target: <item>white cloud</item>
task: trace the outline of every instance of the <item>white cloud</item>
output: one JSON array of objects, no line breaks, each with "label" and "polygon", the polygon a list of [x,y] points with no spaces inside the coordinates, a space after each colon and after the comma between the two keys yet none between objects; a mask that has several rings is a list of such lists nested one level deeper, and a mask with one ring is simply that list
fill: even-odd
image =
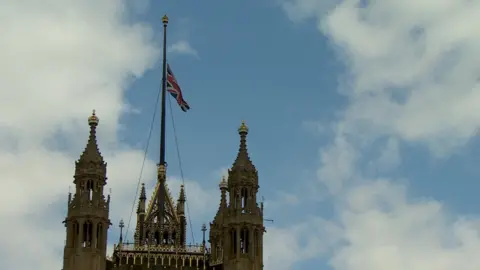
[{"label": "white cloud", "polygon": [[480,11],[480,3],[469,1],[444,1],[439,6],[428,1],[420,3],[416,1],[384,1],[369,5],[364,8],[355,8],[355,1],[343,1],[323,22],[322,27],[336,43],[341,44],[352,74],[352,90],[349,94],[354,103],[346,113],[349,121],[368,119],[369,125],[375,133],[390,135],[395,134],[406,140],[427,143],[436,153],[444,153],[451,148],[462,144],[470,137],[480,122],[480,115],[476,113],[476,108],[480,101],[480,90],[478,82],[480,63],[477,58],[480,40],[476,34],[478,29],[472,26],[477,25]]},{"label": "white cloud", "polygon": [[220,183],[223,177],[228,178],[228,173],[229,167],[225,166],[218,169],[213,172],[213,177]]},{"label": "white cloud", "polygon": [[297,224],[284,228],[271,227],[266,226],[267,232],[264,237],[264,262],[266,270],[288,270],[293,268],[297,262],[322,256],[329,246],[338,241],[339,233],[339,229],[332,223],[319,218],[310,217],[305,220],[301,221]]},{"label": "white cloud", "polygon": [[[336,134],[331,145],[322,150],[319,180],[333,193],[338,218],[336,222],[342,236],[334,246],[331,264],[335,270],[460,269],[465,270],[478,269],[480,265],[477,255],[480,251],[480,219],[452,214],[434,199],[410,199],[406,185],[397,184],[395,179],[388,180],[370,179],[361,164],[368,164],[387,171],[400,163],[399,143],[406,142],[427,146],[434,158],[449,155],[468,141],[477,128],[480,118],[476,110],[480,103],[479,71],[480,39],[478,33],[480,21],[480,2],[448,0],[444,1],[356,1],[352,0],[336,1],[326,6],[315,0],[285,0],[283,6],[291,19],[295,21],[311,18],[316,20],[320,31],[328,37],[337,50],[340,59],[346,64],[348,72],[344,78],[344,86],[341,90],[350,102],[341,119],[333,125]],[[385,150],[376,157],[367,156],[379,141],[386,141]]]},{"label": "white cloud", "polygon": [[[98,130],[100,149],[108,165],[107,193],[112,189],[112,200],[110,217],[114,227],[122,217],[126,222],[130,215],[143,157],[143,149],[134,149],[121,143],[117,138],[117,132],[123,129],[119,121],[122,114],[139,112],[124,101],[124,92],[131,80],[140,76],[158,60],[160,50],[154,42],[152,28],[137,22],[130,17],[126,8],[136,4],[128,1],[70,1],[66,0],[28,1],[2,0],[0,12],[0,21],[3,30],[0,41],[0,113],[5,116],[0,119],[0,178],[6,190],[0,200],[0,225],[3,235],[0,245],[0,269],[61,269],[65,230],[61,222],[65,216],[68,188],[73,185],[74,162],[82,152],[88,137],[87,117],[95,108],[100,119]],[[193,193],[188,197],[194,211],[198,211],[199,202],[208,203],[206,191],[191,181],[187,181],[187,191]],[[142,182],[154,183],[156,170],[154,161],[146,160]],[[175,188],[177,180],[171,182]],[[132,221],[135,226],[135,214]]]},{"label": "white cloud", "polygon": [[189,42],[182,40],[174,43],[167,48],[167,51],[171,53],[183,54],[188,55],[195,56],[193,57],[199,58],[198,53],[190,44]]},{"label": "white cloud", "polygon": [[331,145],[321,152],[321,161],[323,165],[318,171],[317,175],[321,182],[324,183],[331,193],[336,193],[343,189],[344,183],[353,178],[356,171],[356,163],[358,159],[358,152],[351,144],[345,136],[337,136]]},{"label": "white cloud", "polygon": [[438,201],[427,199],[412,201],[407,199],[405,187],[386,181],[373,181],[350,191],[347,195],[348,199],[341,212],[339,223],[343,230],[341,239],[343,243],[334,255],[331,262],[336,270],[356,270],[360,269],[383,270],[411,269],[416,270],[430,269],[451,270],[456,269],[471,270],[480,268],[480,261],[477,254],[480,250],[480,220],[476,219],[458,218],[452,219]]},{"label": "white cloud", "polygon": [[380,173],[385,173],[392,169],[396,168],[401,162],[400,148],[398,140],[392,137],[384,142],[380,142],[380,148],[377,159],[370,161],[369,165],[370,165],[369,169],[373,175],[377,175]]},{"label": "white cloud", "polygon": [[123,99],[124,90],[133,77],[141,76],[158,58],[157,44],[152,43],[152,31],[142,24],[134,23],[127,17],[122,1],[14,1],[2,1],[0,20],[3,29],[0,44],[0,113],[5,116],[0,121],[0,178],[8,191],[1,197],[0,217],[3,236],[0,245],[0,269],[61,269],[65,233],[62,223],[69,185],[72,185],[74,160],[78,158],[87,140],[88,130],[86,118],[93,108],[97,109],[100,120],[99,133],[101,148],[108,163],[108,187],[113,189],[112,222],[128,208],[143,156],[141,152],[122,145],[116,138],[120,116],[128,106]]},{"label": "white cloud", "polygon": [[[0,200],[0,225],[3,235],[0,245],[0,269],[36,269],[41,270],[61,268],[65,231],[61,223],[65,214],[68,186],[72,186],[74,162],[79,156],[86,142],[88,134],[86,118],[93,108],[101,119],[98,131],[100,147],[108,166],[108,178],[107,193],[112,190],[111,220],[115,228],[121,218],[128,222],[134,197],[143,157],[143,149],[133,149],[117,140],[117,132],[123,128],[119,122],[122,114],[139,112],[124,101],[124,91],[133,78],[141,76],[145,70],[152,66],[159,56],[158,44],[154,43],[151,29],[129,18],[125,9],[128,5],[123,1],[85,1],[51,0],[44,2],[4,0],[0,12],[0,22],[3,28],[0,44],[0,113],[5,116],[0,121],[0,178],[7,190]],[[187,193],[191,212],[194,218],[211,217],[204,209],[215,211],[219,199],[218,190],[207,190],[193,181],[186,181]],[[151,188],[155,181],[155,162],[147,159],[142,179]],[[199,55],[185,42],[172,45],[171,51]],[[180,181],[176,178],[169,178],[173,197],[177,197]],[[135,213],[131,222],[130,233],[135,223]],[[110,241],[117,241],[110,233]]]}]

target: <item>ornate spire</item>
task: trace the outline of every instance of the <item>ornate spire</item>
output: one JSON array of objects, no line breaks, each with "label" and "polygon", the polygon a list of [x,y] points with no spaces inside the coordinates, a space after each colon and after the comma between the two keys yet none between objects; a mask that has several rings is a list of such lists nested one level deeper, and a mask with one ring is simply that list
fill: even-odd
[{"label": "ornate spire", "polygon": [[180,202],[185,202],[186,200],[185,189],[183,183],[180,187],[179,199],[177,200]]},{"label": "ornate spire", "polygon": [[227,208],[227,204],[226,193],[228,186],[228,184],[226,180],[225,176],[223,176],[221,181],[219,185],[219,187],[221,191],[221,199],[220,203],[219,210]]},{"label": "ornate spire", "polygon": [[103,158],[98,148],[96,137],[96,128],[99,122],[99,118],[95,115],[95,110],[93,110],[92,114],[88,119],[88,123],[90,126],[90,133],[88,141],[84,151],[83,151],[78,162],[89,162],[102,163],[103,165],[104,161]]},{"label": "ornate spire", "polygon": [[180,189],[177,206],[177,214],[180,216],[185,217],[185,206],[186,198],[184,185],[182,184],[180,187]]},{"label": "ornate spire", "polygon": [[137,214],[143,214],[145,213],[146,195],[145,186],[143,182],[142,185],[139,198],[137,209]]},{"label": "ornate spire", "polygon": [[248,171],[254,172],[256,171],[255,167],[251,161],[248,154],[247,147],[246,138],[249,130],[247,126],[243,120],[242,123],[238,130],[240,137],[240,144],[239,151],[237,155],[237,157],[232,167],[232,170],[241,169]]},{"label": "ornate spire", "polygon": [[228,188],[228,184],[226,180],[225,176],[223,176],[221,182],[220,180],[219,186],[221,193],[221,198],[218,210],[214,220],[219,221],[221,218],[223,214],[223,212],[227,207],[227,202],[226,193]]},{"label": "ornate spire", "polygon": [[142,185],[139,199],[141,200],[145,200],[147,199],[146,196],[145,184],[143,182]]}]

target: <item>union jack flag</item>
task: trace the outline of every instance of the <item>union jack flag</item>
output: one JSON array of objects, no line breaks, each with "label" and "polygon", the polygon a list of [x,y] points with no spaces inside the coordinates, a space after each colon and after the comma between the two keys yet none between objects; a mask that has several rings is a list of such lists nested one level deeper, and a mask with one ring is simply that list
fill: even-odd
[{"label": "union jack flag", "polygon": [[171,70],[169,65],[167,63],[167,91],[176,99],[178,104],[182,110],[183,111],[185,112],[190,109],[189,105],[188,104],[183,98],[183,97],[180,86],[178,84],[172,71]]}]

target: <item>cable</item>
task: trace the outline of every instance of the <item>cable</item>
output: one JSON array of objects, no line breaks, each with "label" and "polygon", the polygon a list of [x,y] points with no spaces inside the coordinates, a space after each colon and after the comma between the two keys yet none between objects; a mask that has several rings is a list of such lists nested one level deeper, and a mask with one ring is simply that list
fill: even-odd
[{"label": "cable", "polygon": [[[180,153],[179,148],[178,139],[176,131],[175,121],[174,120],[172,107],[170,98],[168,99],[172,124],[174,135],[175,142],[178,160],[180,173],[181,179],[184,186],[185,191],[186,193],[186,188],[184,178]],[[187,198],[186,203],[187,216],[192,238],[193,243],[195,243],[195,239],[193,231],[193,224],[192,224],[190,216],[188,203],[188,199]]]},{"label": "cable", "polygon": [[157,112],[158,105],[159,103],[159,99],[161,91],[158,91],[153,114],[149,131],[146,145],[145,147],[143,160],[139,176],[136,190],[132,205],[131,213],[127,224],[127,230],[126,228],[124,239],[126,240],[127,238],[130,225],[133,216],[135,205],[135,204],[139,190],[145,164],[147,157],[148,150],[155,120]]}]

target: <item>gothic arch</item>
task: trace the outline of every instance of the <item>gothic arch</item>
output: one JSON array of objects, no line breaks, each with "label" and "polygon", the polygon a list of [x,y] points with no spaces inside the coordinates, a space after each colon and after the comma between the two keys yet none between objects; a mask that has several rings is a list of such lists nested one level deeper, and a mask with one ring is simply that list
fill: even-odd
[{"label": "gothic arch", "polygon": [[240,232],[240,253],[244,254],[248,254],[250,245],[249,240],[249,229],[246,227],[242,227],[242,228]]},{"label": "gothic arch", "polygon": [[88,220],[84,222],[83,227],[83,237],[82,246],[85,247],[90,247],[92,243],[92,237],[93,225],[91,221],[89,220]]},{"label": "gothic arch", "polygon": [[248,198],[249,194],[248,189],[247,187],[242,187],[241,190],[241,195],[240,193],[241,199],[241,203],[242,213],[246,213]]},{"label": "gothic arch", "polygon": [[[168,224],[171,224],[172,221],[174,221],[173,215],[167,211],[164,211],[164,222]],[[158,210],[155,210],[150,214],[145,222],[145,223],[149,223],[153,221],[153,220],[157,218],[158,214]]]}]

